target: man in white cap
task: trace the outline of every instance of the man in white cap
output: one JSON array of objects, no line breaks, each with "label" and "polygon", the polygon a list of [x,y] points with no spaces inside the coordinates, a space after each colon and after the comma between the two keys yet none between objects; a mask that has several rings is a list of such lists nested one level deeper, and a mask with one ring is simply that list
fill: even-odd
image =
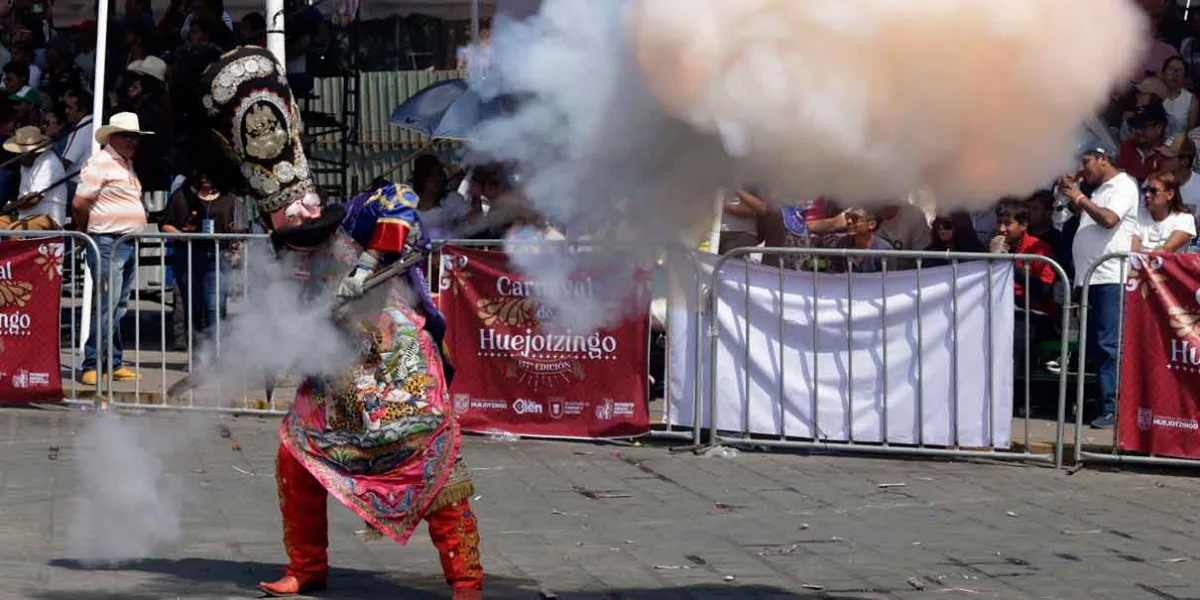
[{"label": "man in white cap", "polygon": [[58,157],[51,151],[54,140],[46,137],[38,127],[29,126],[18,129],[3,145],[4,150],[22,156],[18,199],[12,207],[17,211],[15,216],[8,214],[0,215],[0,229],[43,230],[56,230],[61,228],[66,218],[67,193],[64,169]]},{"label": "man in white cap", "polygon": [[72,202],[74,221],[78,229],[89,233],[99,249],[99,266],[95,262],[96,258],[88,254],[89,269],[98,276],[96,288],[101,299],[108,299],[109,285],[120,285],[112,314],[106,309],[102,311],[102,323],[93,322],[81,369],[81,383],[95,386],[101,364],[107,360],[107,351],[102,358],[97,350],[105,347],[99,336],[100,331],[112,338],[112,365],[107,365],[116,381],[136,380],[140,375],[122,364],[122,348],[118,325],[125,312],[135,274],[134,257],[135,243],[115,244],[121,236],[143,230],[148,222],[142,200],[142,187],[133,167],[133,159],[141,137],[153,133],[141,130],[137,115],[130,113],[117,113],[111,117],[108,124],[96,129],[95,138],[104,148],[88,160],[81,171],[79,184]]}]

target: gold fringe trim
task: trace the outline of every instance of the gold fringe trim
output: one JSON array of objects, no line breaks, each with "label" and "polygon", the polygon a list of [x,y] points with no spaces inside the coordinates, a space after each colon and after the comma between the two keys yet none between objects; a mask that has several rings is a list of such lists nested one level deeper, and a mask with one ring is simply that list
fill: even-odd
[{"label": "gold fringe trim", "polygon": [[427,513],[433,513],[440,509],[468,498],[474,494],[473,481],[469,480],[449,483],[438,494],[428,508]]}]

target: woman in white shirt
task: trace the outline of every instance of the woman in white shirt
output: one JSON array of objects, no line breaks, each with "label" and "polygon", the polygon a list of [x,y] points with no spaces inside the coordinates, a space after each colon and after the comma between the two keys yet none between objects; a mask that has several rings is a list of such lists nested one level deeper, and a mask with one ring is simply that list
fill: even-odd
[{"label": "woman in white shirt", "polygon": [[1186,89],[1188,82],[1186,64],[1181,57],[1176,56],[1166,60],[1160,73],[1162,80],[1166,87],[1167,94],[1163,100],[1163,105],[1168,115],[1168,127],[1165,135],[1170,136],[1186,133],[1197,126],[1197,120],[1200,113],[1200,100],[1190,91]]},{"label": "woman in white shirt", "polygon": [[1189,209],[1183,202],[1177,178],[1170,171],[1159,171],[1148,177],[1143,191],[1144,209],[1140,211],[1138,229],[1132,237],[1132,252],[1162,252],[1173,253],[1186,246],[1196,235],[1196,227],[1194,218]]}]

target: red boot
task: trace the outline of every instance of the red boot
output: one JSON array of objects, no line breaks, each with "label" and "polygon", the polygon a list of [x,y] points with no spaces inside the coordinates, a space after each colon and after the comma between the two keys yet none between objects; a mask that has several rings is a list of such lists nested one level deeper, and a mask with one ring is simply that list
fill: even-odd
[{"label": "red boot", "polygon": [[268,596],[275,597],[287,597],[305,594],[316,591],[326,590],[326,583],[325,579],[315,580],[302,580],[292,575],[287,575],[280,580],[273,582],[260,582],[258,588]]},{"label": "red boot", "polygon": [[439,509],[426,517],[432,542],[438,551],[446,580],[453,590],[453,600],[476,600],[480,598],[483,584],[483,571],[481,566],[479,544],[480,538],[475,515],[470,508],[468,500],[465,499]]},{"label": "red boot", "polygon": [[276,474],[283,524],[284,544],[289,560],[285,576],[274,582],[261,582],[258,588],[269,596],[280,597],[291,596],[325,589],[328,566],[327,557],[328,535],[326,491],[299,461],[281,444],[277,458]]},{"label": "red boot", "polygon": [[470,588],[455,588],[453,592],[452,600],[481,600],[482,597],[481,590]]}]

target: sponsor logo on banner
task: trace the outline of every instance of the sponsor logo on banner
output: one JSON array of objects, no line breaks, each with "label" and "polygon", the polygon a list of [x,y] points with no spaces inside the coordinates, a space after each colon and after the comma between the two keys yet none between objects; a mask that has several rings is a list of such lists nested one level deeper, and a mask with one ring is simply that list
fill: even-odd
[{"label": "sponsor logo on banner", "polygon": [[602,421],[618,419],[635,415],[636,404],[632,402],[617,402],[610,398],[605,398],[602,404],[596,405],[596,418]]},{"label": "sponsor logo on banner", "polygon": [[496,412],[507,411],[509,407],[508,402],[503,400],[471,398],[469,401],[469,409],[477,411],[485,411]]},{"label": "sponsor logo on banner", "polygon": [[518,399],[513,402],[512,407],[513,412],[519,415],[536,414],[543,414],[544,408],[540,402],[526,399]]},{"label": "sponsor logo on banner", "polygon": [[561,419],[564,415],[564,409],[563,400],[560,398],[553,398],[549,400],[550,416],[555,419]]},{"label": "sponsor logo on banner", "polygon": [[1193,431],[1200,430],[1200,423],[1195,420],[1155,415],[1152,409],[1139,407],[1137,414],[1137,425],[1140,431],[1149,431],[1156,427]]},{"label": "sponsor logo on banner", "polygon": [[49,387],[51,384],[49,373],[34,373],[24,369],[20,369],[11,377],[11,385],[17,389],[37,389]]},{"label": "sponsor logo on banner", "polygon": [[1149,431],[1153,426],[1153,411],[1149,408],[1139,408],[1137,415],[1137,424],[1139,429],[1143,431]]},{"label": "sponsor logo on banner", "polygon": [[469,394],[459,393],[454,395],[454,405],[456,414],[464,414],[470,407],[470,399]]}]

